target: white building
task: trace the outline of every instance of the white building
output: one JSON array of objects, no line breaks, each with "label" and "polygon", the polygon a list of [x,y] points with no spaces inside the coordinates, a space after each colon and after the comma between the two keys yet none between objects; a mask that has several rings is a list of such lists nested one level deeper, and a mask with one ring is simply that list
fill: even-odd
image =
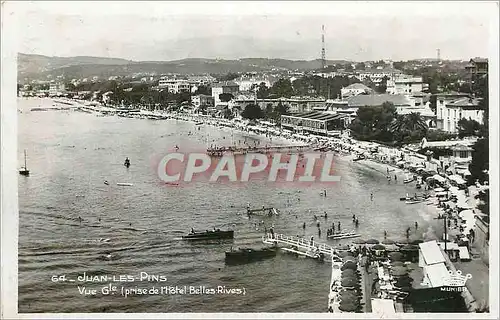
[{"label": "white building", "polygon": [[211,90],[212,96],[214,99],[215,106],[217,106],[221,101],[219,97],[220,95],[225,93],[230,94],[234,96],[239,92],[239,85],[234,82],[228,81],[226,82],[221,82],[213,84]]},{"label": "white building", "polygon": [[437,126],[438,128],[448,132],[454,133],[458,133],[458,121],[462,119],[474,120],[483,125],[484,110],[479,105],[479,99],[475,99],[467,97],[459,98],[451,101],[439,98],[438,96],[436,103],[437,107],[436,106]]},{"label": "white building", "polygon": [[400,70],[389,68],[385,68],[387,69],[377,69],[367,70],[359,72],[356,76],[360,81],[365,81],[363,80],[369,79],[374,83],[379,85],[386,76],[389,80],[396,76],[401,74],[402,72]]},{"label": "white building", "polygon": [[341,99],[347,98],[353,96],[354,96],[365,93],[371,93],[373,90],[361,83],[355,83],[341,89]]},{"label": "white building", "polygon": [[210,109],[214,107],[214,100],[212,96],[201,94],[193,96],[192,95],[191,101],[196,110],[197,109],[205,108]]},{"label": "white building", "polygon": [[407,94],[418,93],[422,92],[424,88],[423,85],[423,81],[422,77],[416,77],[405,75],[397,75],[387,81],[387,93],[392,94]]},{"label": "white building", "polygon": [[191,90],[191,83],[187,80],[178,79],[174,79],[160,78],[158,87],[161,88],[165,88],[171,93],[190,92]]},{"label": "white building", "polygon": [[49,96],[54,96],[61,95],[64,93],[65,89],[65,85],[61,83],[51,83],[49,89]]},{"label": "white building", "polygon": [[202,86],[200,85],[207,86],[216,81],[216,78],[213,77],[209,75],[199,75],[195,76],[190,76],[188,77],[188,81],[192,84],[196,86]]}]

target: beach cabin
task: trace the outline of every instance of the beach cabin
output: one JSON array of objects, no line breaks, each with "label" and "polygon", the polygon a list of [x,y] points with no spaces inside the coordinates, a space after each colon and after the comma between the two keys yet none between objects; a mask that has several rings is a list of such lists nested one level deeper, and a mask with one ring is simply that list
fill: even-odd
[{"label": "beach cabin", "polygon": [[419,266],[423,268],[423,280],[421,284],[429,288],[433,288],[442,287],[444,284],[443,280],[449,275],[448,270],[445,264],[445,258],[436,240],[430,241],[419,244]]}]

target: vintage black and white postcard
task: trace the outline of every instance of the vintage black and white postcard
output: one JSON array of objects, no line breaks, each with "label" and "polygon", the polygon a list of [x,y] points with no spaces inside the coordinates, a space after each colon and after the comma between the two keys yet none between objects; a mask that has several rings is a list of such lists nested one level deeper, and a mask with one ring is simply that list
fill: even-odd
[{"label": "vintage black and white postcard", "polygon": [[2,318],[109,318],[113,317],[170,318],[242,317],[361,318],[498,317],[498,190],[498,2],[163,2],[47,1],[27,2],[3,1],[2,6]]}]

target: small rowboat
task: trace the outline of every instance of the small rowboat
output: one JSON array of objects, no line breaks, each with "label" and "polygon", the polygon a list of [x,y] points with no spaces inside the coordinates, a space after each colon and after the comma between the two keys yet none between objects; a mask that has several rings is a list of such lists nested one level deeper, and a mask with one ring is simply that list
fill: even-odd
[{"label": "small rowboat", "polygon": [[424,201],[420,199],[417,200],[409,200],[404,202],[407,204],[414,204],[419,203]]},{"label": "small rowboat", "polygon": [[347,233],[341,233],[328,235],[327,238],[335,240],[345,239],[352,238],[360,237],[360,234],[356,234],[355,232],[349,232]]},{"label": "small rowboat", "polygon": [[118,186],[133,186],[133,184],[131,183],[117,183]]}]

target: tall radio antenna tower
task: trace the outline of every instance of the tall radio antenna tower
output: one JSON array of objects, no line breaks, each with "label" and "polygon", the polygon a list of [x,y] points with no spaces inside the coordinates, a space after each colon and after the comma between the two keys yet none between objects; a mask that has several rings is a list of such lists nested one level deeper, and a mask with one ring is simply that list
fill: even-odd
[{"label": "tall radio antenna tower", "polygon": [[325,38],[324,40],[325,33],[325,29],[323,24],[322,26],[322,42],[321,57],[322,69],[326,68],[326,58],[325,43]]}]

